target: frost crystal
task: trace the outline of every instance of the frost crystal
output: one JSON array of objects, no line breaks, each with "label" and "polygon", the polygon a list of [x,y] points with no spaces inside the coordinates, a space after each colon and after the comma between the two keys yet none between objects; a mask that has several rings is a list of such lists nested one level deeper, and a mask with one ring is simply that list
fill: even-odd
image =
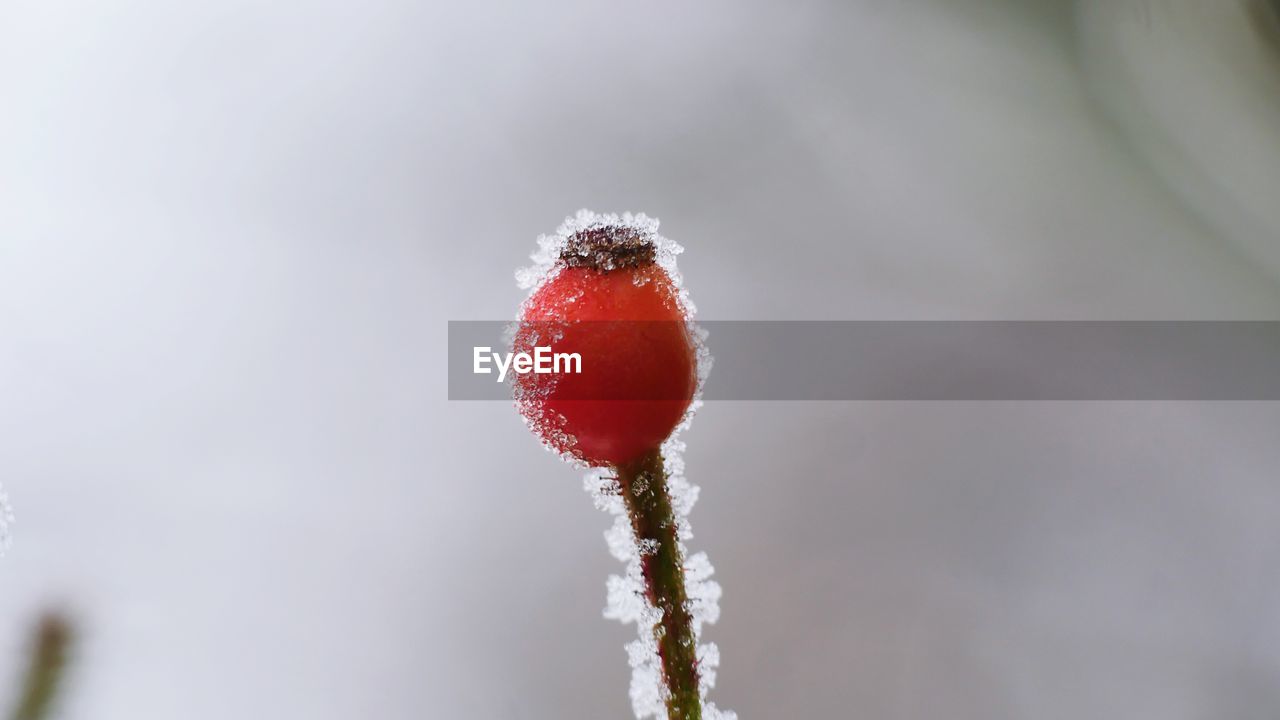
[{"label": "frost crystal", "polygon": [[683,246],[658,234],[659,221],[644,214],[598,214],[585,209],[566,219],[554,234],[540,236],[537,241],[540,248],[531,255],[534,264],[516,271],[516,279],[520,288],[534,291],[558,272],[560,257],[570,245],[571,238],[577,235],[607,228],[622,229],[653,245],[656,263],[665,270],[678,290],[678,298],[687,315],[692,316],[696,309],[689,298],[676,265],[676,257],[684,251]]},{"label": "frost crystal", "polygon": [[6,493],[2,485],[0,485],[0,555],[3,555],[7,550],[11,541],[9,530],[10,526],[14,520],[14,515]]},{"label": "frost crystal", "polygon": [[[636,624],[639,637],[626,647],[633,671],[630,696],[636,717],[667,720],[665,689],[662,682],[661,666],[651,628],[661,619],[661,612],[651,604],[646,596],[641,567],[643,549],[632,532],[616,481],[595,472],[588,476],[585,486],[595,499],[597,507],[615,514],[614,526],[604,534],[613,555],[627,564],[625,575],[609,577],[607,584],[607,603],[604,613],[606,618]],[[712,579],[714,569],[705,551],[690,555],[683,541],[693,538],[688,516],[698,498],[699,488],[685,479],[682,455],[685,445],[677,436],[689,423],[689,417],[701,402],[695,401],[684,421],[662,448],[668,488],[676,518],[680,552],[684,558],[685,584],[695,639],[698,644],[698,667],[704,720],[738,720],[735,713],[719,709],[707,700],[708,691],[714,686],[720,659],[718,647],[713,643],[700,643],[702,627],[717,622],[720,612],[721,587]]]},{"label": "frost crystal", "polygon": [[[705,552],[689,555],[684,543],[693,537],[687,517],[698,499],[699,489],[685,478],[682,453],[686,445],[678,438],[702,403],[701,393],[713,361],[705,343],[707,332],[693,323],[694,308],[676,265],[676,258],[684,248],[658,234],[659,220],[640,214],[604,215],[582,210],[562,224],[555,233],[538,238],[539,249],[531,257],[535,264],[516,272],[517,283],[532,294],[559,271],[559,261],[575,235],[605,228],[621,229],[652,244],[656,262],[665,270],[674,284],[696,346],[698,385],[693,401],[680,424],[661,448],[677,529],[681,556],[685,558],[685,583],[695,638],[699,641],[703,626],[717,622],[721,587],[712,578],[714,569]],[[668,720],[661,665],[652,629],[661,619],[661,611],[647,599],[641,567],[642,554],[654,551],[637,543],[616,478],[606,469],[592,469],[585,475],[584,486],[598,508],[614,515],[614,523],[604,534],[611,554],[626,565],[624,574],[608,577],[605,617],[638,626],[638,638],[625,647],[633,671],[630,693],[634,714],[641,719]],[[738,720],[735,712],[720,710],[706,700],[707,691],[714,685],[720,652],[714,643],[699,644],[697,652],[704,720]],[[577,461],[568,454],[561,456],[572,463]]]},{"label": "frost crystal", "polygon": [[[661,612],[650,603],[645,592],[640,556],[646,551],[636,540],[628,519],[617,481],[604,470],[592,470],[585,478],[584,487],[592,496],[597,507],[614,515],[614,524],[605,534],[611,553],[626,564],[625,574],[609,576],[606,584],[607,600],[604,617],[626,623],[636,623],[639,637],[627,645],[626,649],[633,672],[630,691],[633,710],[637,718],[667,719],[661,666],[652,630],[661,618]],[[681,454],[685,444],[673,437],[662,448],[679,532],[681,553],[685,558],[685,583],[695,636],[700,639],[703,626],[715,623],[719,616],[720,585],[712,579],[714,569],[705,551],[688,554],[683,541],[692,538],[687,515],[697,500],[698,488],[684,478]],[[721,654],[714,643],[699,643],[697,655],[704,720],[736,720],[736,713],[718,709],[705,698],[714,684]]]}]

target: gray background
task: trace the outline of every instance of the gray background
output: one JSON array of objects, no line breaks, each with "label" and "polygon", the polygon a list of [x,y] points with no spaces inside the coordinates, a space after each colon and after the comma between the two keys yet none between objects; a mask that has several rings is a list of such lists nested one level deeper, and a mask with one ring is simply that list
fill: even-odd
[{"label": "gray background", "polygon": [[[509,318],[522,297],[510,276],[544,233],[577,208],[648,211],[689,250],[680,263],[704,319],[1278,319],[1277,229],[1254,194],[1276,178],[1243,126],[1277,128],[1269,76],[1237,72],[1226,60],[1250,52],[1237,2],[955,0],[649,3],[3,1],[0,14],[0,477],[18,512],[14,546],[0,562],[0,681],[14,677],[28,621],[50,604],[70,608],[84,629],[63,716],[96,720],[270,718],[627,718],[625,628],[603,620],[606,518],[580,489],[580,474],[541,450],[509,406],[446,401],[445,321]],[[709,551],[725,590],[722,622],[708,631],[723,651],[717,702],[750,717],[1273,719],[1280,710],[1280,407],[1261,403],[722,403],[704,407],[687,436],[689,477],[703,486],[692,546]],[[1166,113],[1189,97],[1213,113]]]}]

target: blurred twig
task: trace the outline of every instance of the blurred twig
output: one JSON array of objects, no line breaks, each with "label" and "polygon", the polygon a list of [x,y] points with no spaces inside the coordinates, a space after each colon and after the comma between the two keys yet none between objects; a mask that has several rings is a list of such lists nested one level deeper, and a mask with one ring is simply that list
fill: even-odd
[{"label": "blurred twig", "polygon": [[1254,22],[1263,38],[1270,43],[1270,47],[1275,50],[1280,50],[1280,0],[1254,0],[1248,5]]},{"label": "blurred twig", "polygon": [[70,623],[61,615],[50,613],[41,619],[35,630],[29,663],[17,703],[10,716],[10,720],[43,720],[47,717],[61,685],[73,634]]}]

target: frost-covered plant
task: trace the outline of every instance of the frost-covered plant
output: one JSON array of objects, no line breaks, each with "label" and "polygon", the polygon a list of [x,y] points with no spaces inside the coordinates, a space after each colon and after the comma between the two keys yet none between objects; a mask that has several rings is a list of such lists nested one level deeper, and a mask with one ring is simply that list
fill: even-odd
[{"label": "frost-covered plant", "polygon": [[516,272],[520,286],[529,290],[513,339],[514,351],[526,352],[540,348],[582,356],[578,373],[517,373],[514,378],[516,405],[529,425],[548,447],[575,465],[590,467],[584,483],[598,507],[616,516],[606,536],[612,554],[627,565],[624,574],[608,578],[606,617],[637,625],[639,637],[626,647],[633,671],[630,695],[636,717],[660,720],[735,720],[735,713],[719,710],[706,699],[720,660],[715,644],[701,642],[702,627],[718,620],[721,591],[706,553],[689,554],[684,543],[692,537],[688,516],[699,490],[685,479],[680,435],[701,403],[699,397],[712,361],[701,330],[692,323],[694,310],[675,263],[682,247],[658,234],[658,221],[642,215],[598,215],[585,210],[568,219],[554,234],[540,237],[533,266]]}]

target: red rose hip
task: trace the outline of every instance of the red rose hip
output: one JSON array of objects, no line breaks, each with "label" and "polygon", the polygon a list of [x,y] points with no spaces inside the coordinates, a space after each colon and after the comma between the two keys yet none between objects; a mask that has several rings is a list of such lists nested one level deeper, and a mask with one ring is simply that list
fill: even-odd
[{"label": "red rose hip", "polygon": [[583,229],[568,237],[550,274],[523,304],[513,350],[518,353],[575,354],[581,358],[576,367],[567,363],[554,372],[528,372],[514,375],[517,407],[533,429],[552,448],[594,466],[621,466],[660,446],[685,416],[697,388],[697,353],[676,283],[657,261],[654,241],[641,230],[623,225]]}]

